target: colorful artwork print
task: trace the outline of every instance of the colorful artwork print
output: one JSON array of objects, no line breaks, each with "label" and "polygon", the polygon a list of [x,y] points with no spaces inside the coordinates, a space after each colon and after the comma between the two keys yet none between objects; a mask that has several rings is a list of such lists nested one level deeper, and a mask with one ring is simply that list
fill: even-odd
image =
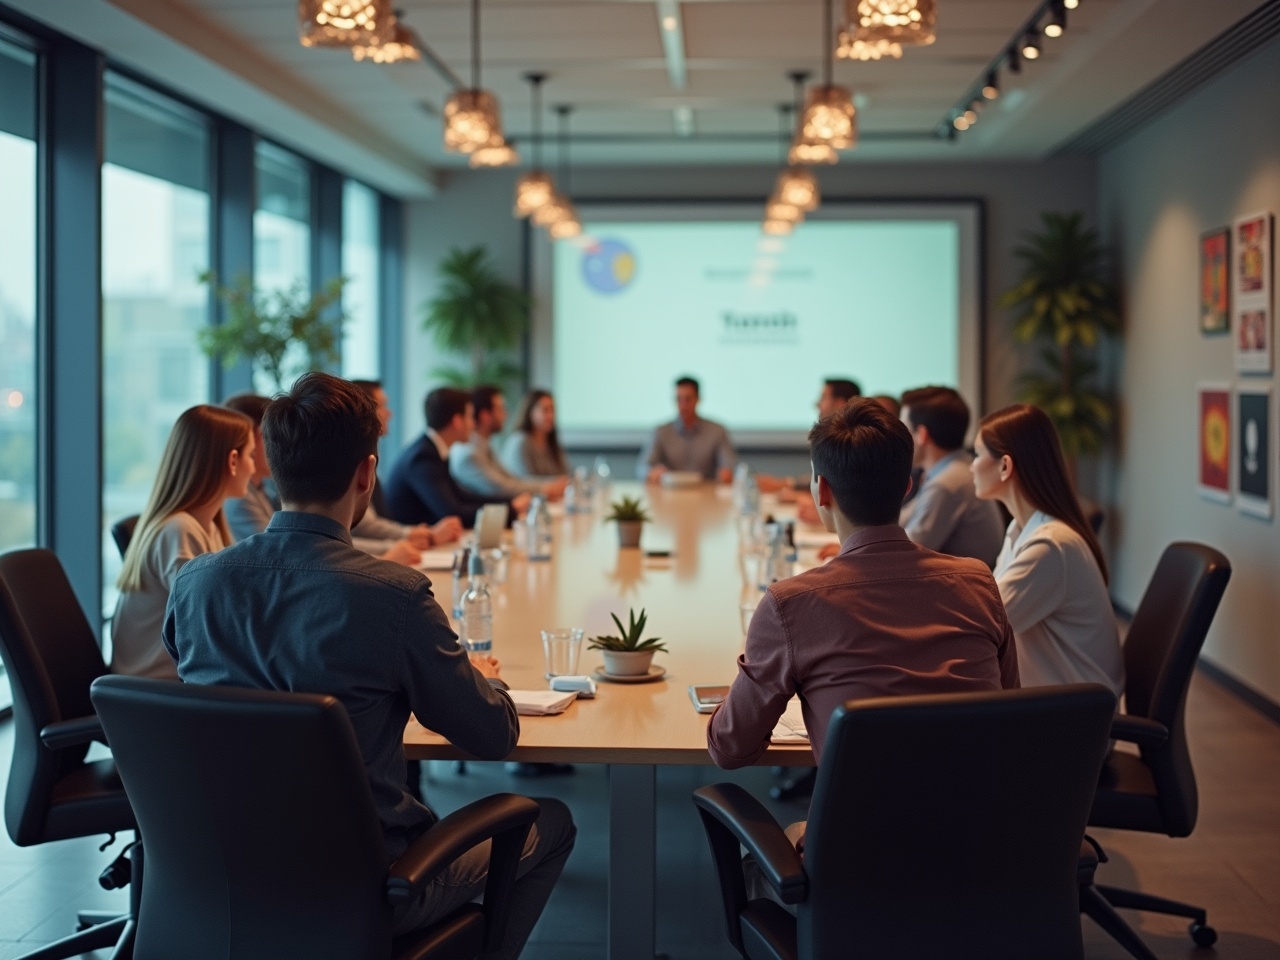
[{"label": "colorful artwork print", "polygon": [[1264,289],[1266,268],[1269,266],[1267,216],[1259,216],[1239,222],[1237,226],[1238,272],[1239,290],[1243,293],[1257,292]]},{"label": "colorful artwork print", "polygon": [[1199,433],[1199,465],[1198,488],[1201,496],[1228,504],[1231,499],[1231,390],[1226,384],[1203,384],[1198,387]]},{"label": "colorful artwork print", "polygon": [[1234,221],[1228,250],[1231,269],[1230,311],[1234,314],[1234,348],[1236,370],[1243,374],[1270,375],[1274,365],[1272,284],[1274,227],[1272,215],[1268,212],[1243,216]]},{"label": "colorful artwork print", "polygon": [[1271,484],[1270,390],[1265,388],[1240,389],[1237,394],[1237,482],[1238,504],[1242,513],[1269,519],[1272,515]]},{"label": "colorful artwork print", "polygon": [[1261,310],[1242,311],[1239,318],[1238,347],[1240,351],[1255,353],[1267,350],[1267,340],[1266,313]]},{"label": "colorful artwork print", "polygon": [[1200,324],[1202,333],[1220,333],[1229,329],[1229,304],[1230,270],[1229,250],[1230,232],[1227,227],[1205,235],[1201,238],[1200,313]]}]

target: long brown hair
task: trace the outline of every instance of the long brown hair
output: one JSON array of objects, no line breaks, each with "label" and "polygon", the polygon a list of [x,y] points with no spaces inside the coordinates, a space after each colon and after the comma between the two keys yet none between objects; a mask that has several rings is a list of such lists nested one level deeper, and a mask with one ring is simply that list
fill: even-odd
[{"label": "long brown hair", "polygon": [[[529,391],[522,401],[517,412],[514,430],[530,436],[534,431],[532,420],[532,410],[543,397],[554,399],[549,391],[538,389],[534,389]],[[561,449],[558,437],[557,429],[554,424],[547,437],[547,444],[548,448],[558,461],[561,456]]]},{"label": "long brown hair", "polygon": [[1095,559],[1105,582],[1109,582],[1108,567],[1100,545],[1082,510],[1067,473],[1059,436],[1050,418],[1039,408],[1025,404],[1016,404],[988,414],[978,425],[982,441],[995,459],[1008,455],[1015,466],[1014,479],[1021,492],[1035,508],[1066,524],[1084,539]]},{"label": "long brown hair", "polygon": [[[135,533],[125,554],[122,570],[117,582],[120,590],[128,592],[143,590],[142,571],[151,546],[164,523],[174,515],[209,502],[219,495],[227,480],[227,459],[232,450],[243,450],[252,437],[253,423],[247,416],[226,408],[201,404],[188,409],[179,417],[170,433],[148,501],[139,517]],[[233,540],[221,505],[213,520],[225,544]]]}]

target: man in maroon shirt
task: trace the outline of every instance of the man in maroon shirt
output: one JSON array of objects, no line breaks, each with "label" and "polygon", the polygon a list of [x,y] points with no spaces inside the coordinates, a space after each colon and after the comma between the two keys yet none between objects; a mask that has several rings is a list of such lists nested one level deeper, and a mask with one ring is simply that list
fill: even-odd
[{"label": "man in maroon shirt", "polygon": [[993,576],[982,561],[939,554],[911,542],[896,520],[910,481],[914,442],[906,427],[872,399],[853,399],[837,412],[816,424],[809,434],[812,468],[811,492],[824,525],[842,539],[841,552],[825,565],[772,585],[753,615],[737,676],[724,703],[709,720],[708,745],[713,762],[726,769],[753,764],[768,748],[771,732],[792,696],[799,696],[815,757],[819,762],[833,709],[850,699],[991,690],[1020,686],[1013,636]]}]

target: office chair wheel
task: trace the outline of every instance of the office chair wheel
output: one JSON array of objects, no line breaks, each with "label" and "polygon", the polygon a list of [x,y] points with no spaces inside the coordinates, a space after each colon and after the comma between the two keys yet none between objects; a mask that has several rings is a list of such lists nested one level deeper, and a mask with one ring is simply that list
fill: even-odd
[{"label": "office chair wheel", "polygon": [[1203,923],[1198,922],[1194,922],[1189,925],[1189,933],[1195,944],[1199,947],[1205,948],[1210,947],[1217,941],[1218,937],[1215,929]]}]

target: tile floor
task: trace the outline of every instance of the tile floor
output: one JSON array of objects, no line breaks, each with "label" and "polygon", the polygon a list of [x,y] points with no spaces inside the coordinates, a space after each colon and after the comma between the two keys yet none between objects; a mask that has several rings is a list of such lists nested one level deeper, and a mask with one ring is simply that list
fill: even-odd
[{"label": "tile floor", "polygon": [[[1205,905],[1221,939],[1212,951],[1194,948],[1181,921],[1146,915],[1128,915],[1161,960],[1206,960],[1214,956],[1239,960],[1280,960],[1280,728],[1201,675],[1196,677],[1189,701],[1189,726],[1201,793],[1200,821],[1193,837],[1183,840],[1099,830],[1095,833],[1113,858],[1099,872],[1101,882],[1144,889]],[[576,851],[524,956],[528,960],[597,960],[604,956],[607,794],[604,769],[584,766],[572,777],[530,781],[510,778],[501,764],[473,764],[459,777],[450,763],[429,764],[427,789],[435,805],[444,812],[484,794],[505,790],[559,796],[574,810],[580,833]],[[732,778],[762,797],[774,778],[762,768],[729,775],[710,767],[662,767],[659,777],[659,834],[658,947],[672,960],[731,960],[735,956],[723,938],[715,885],[703,835],[688,795],[698,785]],[[0,960],[10,960],[70,931],[77,910],[122,908],[124,894],[101,891],[95,878],[113,852],[98,853],[96,841],[68,841],[27,850],[14,847],[6,837],[0,838]],[[1128,955],[1084,920],[1087,960],[1122,960]],[[0,723],[0,770],[7,770],[13,725]],[[803,817],[800,805],[770,804],[783,823]]]}]

